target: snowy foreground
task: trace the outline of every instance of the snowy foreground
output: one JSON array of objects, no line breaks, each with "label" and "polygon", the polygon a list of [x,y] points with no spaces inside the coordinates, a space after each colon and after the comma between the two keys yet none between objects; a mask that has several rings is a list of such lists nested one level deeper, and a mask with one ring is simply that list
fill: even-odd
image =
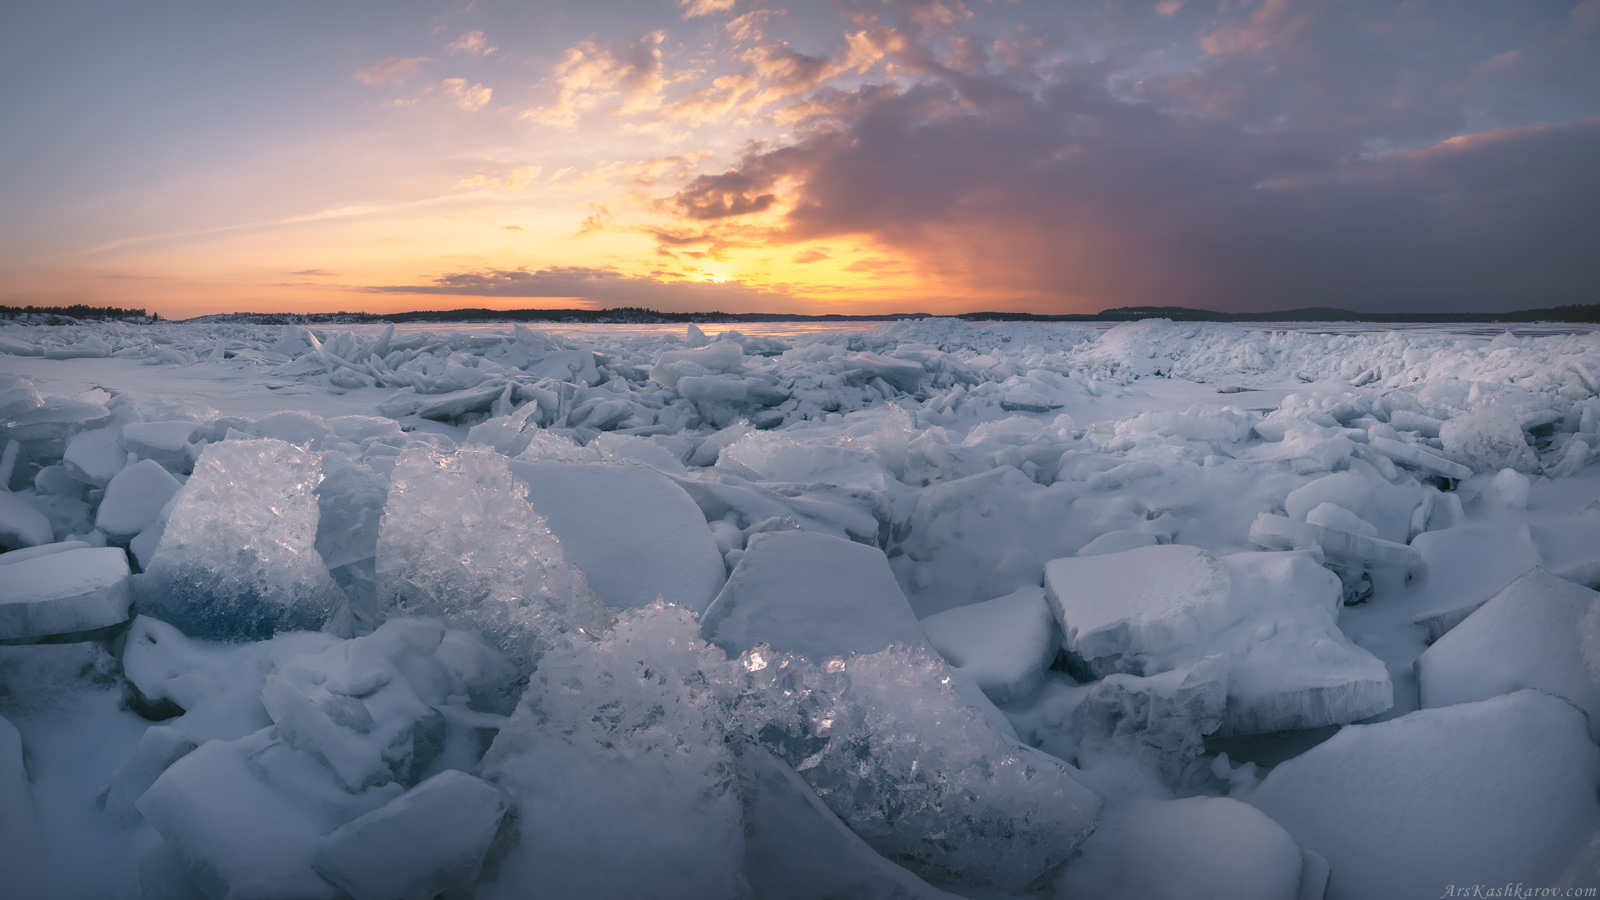
[{"label": "snowy foreground", "polygon": [[1600,879],[1600,514],[1600,334],[1480,337],[1440,333],[1278,334],[1153,320],[1110,328],[921,320],[850,333],[760,336],[638,329],[560,334],[509,327],[400,331],[185,325],[0,328],[0,712],[0,893],[9,898],[1033,897],[1316,898],[1593,895]]}]

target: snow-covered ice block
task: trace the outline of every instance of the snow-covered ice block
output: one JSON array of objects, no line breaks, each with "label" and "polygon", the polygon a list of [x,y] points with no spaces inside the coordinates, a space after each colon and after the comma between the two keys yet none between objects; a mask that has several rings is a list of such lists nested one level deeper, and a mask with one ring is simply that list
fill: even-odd
[{"label": "snow-covered ice block", "polygon": [[654,471],[635,465],[606,465],[515,461],[509,462],[511,472],[527,484],[528,504],[543,517],[570,562],[582,569],[591,588],[609,607],[642,607],[659,599],[684,606],[700,614],[723,587],[726,578],[723,560],[701,510],[681,487]]},{"label": "snow-covered ice block", "polygon": [[119,439],[120,427],[113,426],[78,433],[71,438],[65,449],[63,465],[73,477],[103,488],[112,477],[127,465],[128,452]]},{"label": "snow-covered ice block", "polygon": [[344,822],[380,806],[401,792],[397,785],[352,796],[324,782],[328,776],[317,761],[288,749],[268,728],[236,741],[211,740],[174,762],[137,801],[136,807],[182,863],[190,878],[209,898],[233,900],[337,900],[343,892],[314,871],[313,861],[325,835]]},{"label": "snow-covered ice block", "polygon": [[376,550],[377,598],[385,615],[428,615],[477,631],[527,669],[565,633],[599,633],[607,624],[608,614],[579,569],[567,563],[562,546],[527,500],[528,486],[512,474],[504,457],[487,450],[468,448],[447,456],[419,448],[405,451],[395,466]]},{"label": "snow-covered ice block", "polygon": [[1546,884],[1555,879],[1600,822],[1595,792],[1600,783],[1600,748],[1590,739],[1583,713],[1565,700],[1537,691],[1523,691],[1489,700],[1415,712],[1387,722],[1346,727],[1330,739],[1275,768],[1257,788],[1241,797],[1281,824],[1300,845],[1326,858],[1333,873],[1327,896],[1332,900],[1380,897],[1436,896],[1449,884]]},{"label": "snow-covered ice block", "polygon": [[1414,606],[1421,610],[1415,620],[1430,625],[1429,639],[1436,639],[1509,584],[1543,562],[1542,557],[1526,524],[1505,525],[1484,523],[1421,533],[1410,544],[1422,560],[1421,578],[1409,586],[1415,597]]},{"label": "snow-covered ice block", "polygon": [[764,643],[776,651],[804,654],[815,661],[857,653],[875,653],[894,643],[910,645],[922,643],[927,639],[880,549],[813,532],[785,531],[754,535],[723,589],[701,617],[701,632],[706,639],[736,654]]},{"label": "snow-covered ice block", "polygon": [[956,896],[932,887],[904,868],[886,860],[850,831],[791,767],[760,746],[747,746],[738,753],[739,783],[746,826],[744,870],[756,897],[773,900],[824,900],[831,897],[869,897],[884,900],[956,900]]},{"label": "snow-covered ice block", "polygon": [[1106,823],[1084,847],[1082,858],[1069,865],[1054,883],[1059,896],[1139,898],[1143,900],[1181,900],[1198,896],[1237,900],[1320,900],[1323,885],[1316,882],[1316,875],[1328,876],[1326,869],[1308,863],[1300,848],[1281,826],[1248,804],[1221,797],[1191,797],[1179,800],[1136,802],[1126,813]]},{"label": "snow-covered ice block", "polygon": [[1327,475],[1316,479],[1290,492],[1283,501],[1288,517],[1304,522],[1312,510],[1325,503],[1333,503],[1357,515],[1361,514],[1373,498],[1373,484],[1369,479],[1357,473],[1346,471]]},{"label": "snow-covered ice block", "polygon": [[1531,487],[1529,477],[1511,468],[1504,468],[1497,473],[1479,496],[1486,505],[1513,509],[1526,509]]},{"label": "snow-covered ice block", "polygon": [[1378,530],[1375,526],[1344,507],[1331,502],[1325,502],[1307,513],[1305,520],[1308,524],[1370,538],[1377,538]]},{"label": "snow-covered ice block", "polygon": [[130,573],[125,552],[117,548],[77,549],[30,559],[3,568],[4,588],[0,588],[0,639],[24,638],[87,631],[126,622],[132,598]]},{"label": "snow-covered ice block", "polygon": [[195,749],[197,745],[179,729],[162,724],[146,728],[133,754],[117,769],[105,793],[103,811],[108,821],[120,828],[132,827],[143,821],[135,806],[138,800],[172,764]]},{"label": "snow-covered ice block", "polygon": [[54,535],[50,520],[26,497],[0,488],[0,549],[10,550],[26,548],[54,542]]},{"label": "snow-covered ice block", "polygon": [[920,621],[928,640],[952,666],[968,677],[995,703],[1007,703],[1032,694],[1039,686],[1060,645],[1055,622],[1041,587],[1028,587],[1005,596],[949,610]]},{"label": "snow-covered ice block", "polygon": [[1405,443],[1384,437],[1371,437],[1367,445],[1371,449],[1390,459],[1435,475],[1457,480],[1469,477],[1473,469],[1430,452],[1416,445]]},{"label": "snow-covered ice block", "polygon": [[130,423],[122,426],[120,438],[123,446],[143,459],[153,460],[169,470],[178,471],[188,468],[188,444],[194,437],[198,426],[193,421],[162,421]]},{"label": "snow-covered ice block", "polygon": [[1228,704],[1222,730],[1234,733],[1255,733],[1347,722],[1380,712],[1392,705],[1392,686],[1382,662],[1346,640],[1336,625],[1341,591],[1337,577],[1304,553],[1242,553],[1219,559],[1195,547],[1163,545],[1116,554],[1055,560],[1046,565],[1046,595],[1062,627],[1069,664],[1085,679],[1120,673],[1146,677],[1192,666],[1210,655],[1226,658]]},{"label": "snow-covered ice block", "polygon": [[1118,553],[1051,560],[1045,567],[1045,594],[1063,633],[1063,645],[1075,667],[1091,678],[1119,672],[1137,675],[1155,674],[1170,668],[1169,658],[1176,652],[1222,630],[1235,619],[1230,608],[1231,585],[1226,567],[1208,552],[1188,545],[1157,545]]},{"label": "snow-covered ice block", "polygon": [[93,546],[85,541],[72,540],[38,545],[0,553],[0,566],[18,563],[26,560],[60,553],[70,550],[88,548]]},{"label": "snow-covered ice block", "polygon": [[1569,700],[1587,713],[1591,735],[1600,742],[1600,692],[1586,669],[1582,645],[1585,640],[1600,641],[1600,635],[1586,636],[1583,632],[1586,613],[1600,605],[1600,594],[1537,568],[1512,583],[1423,652],[1416,662],[1422,706],[1428,708],[1476,701],[1528,688],[1538,688]]},{"label": "snow-covered ice block", "polygon": [[495,786],[465,773],[447,770],[429,779],[380,808],[343,825],[331,833],[316,854],[313,864],[318,872],[358,900],[426,900],[477,880],[485,855],[508,808],[505,799]]},{"label": "snow-covered ice block", "polygon": [[1383,662],[1347,639],[1336,624],[1343,597],[1338,577],[1303,553],[1246,552],[1222,557],[1231,574],[1232,594],[1242,619],[1211,645],[1229,656],[1228,706],[1221,732],[1246,734],[1310,728],[1353,721],[1386,711],[1393,705],[1393,684]]},{"label": "snow-covered ice block", "polygon": [[319,628],[342,596],[314,545],[318,520],[317,502],[313,492],[322,476],[317,454],[273,439],[218,442],[206,447],[191,477],[177,496],[155,554],[139,588],[141,610],[162,619],[195,636],[226,639],[259,639],[280,631]]},{"label": "snow-covered ice block", "polygon": [[95,521],[96,527],[113,541],[124,542],[130,540],[152,524],[168,501],[181,489],[182,485],[164,468],[153,460],[145,459],[118,472],[106,487]]},{"label": "snow-covered ice block", "polygon": [[517,837],[501,864],[497,883],[479,888],[480,898],[521,898],[531,883],[552,897],[626,897],[631,896],[738,897],[750,894],[742,870],[745,825],[719,696],[736,670],[723,653],[698,639],[688,611],[658,606],[622,613],[614,630],[597,641],[571,640],[545,654],[509,722],[501,730],[477,771],[506,790],[517,810]]},{"label": "snow-covered ice block", "polygon": [[1381,566],[1414,569],[1422,562],[1416,551],[1407,545],[1261,512],[1251,526],[1248,539],[1259,546],[1272,550],[1289,550],[1320,549],[1330,563],[1362,569]]},{"label": "snow-covered ice block", "polygon": [[1131,530],[1116,530],[1100,535],[1079,549],[1075,555],[1080,556],[1089,556],[1123,552],[1129,550],[1155,545],[1161,542],[1155,535]]}]

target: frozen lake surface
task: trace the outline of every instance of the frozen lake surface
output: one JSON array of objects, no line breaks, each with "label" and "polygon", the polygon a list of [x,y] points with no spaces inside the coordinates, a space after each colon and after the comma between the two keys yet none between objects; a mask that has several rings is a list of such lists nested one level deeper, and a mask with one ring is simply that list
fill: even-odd
[{"label": "frozen lake surface", "polygon": [[1600,356],[1594,326],[1302,323],[975,324],[933,318],[886,323],[767,323],[736,326],[442,325],[307,327],[185,324],[0,327],[0,877],[6,897],[1262,897],[1442,896],[1451,885],[1600,886]]}]

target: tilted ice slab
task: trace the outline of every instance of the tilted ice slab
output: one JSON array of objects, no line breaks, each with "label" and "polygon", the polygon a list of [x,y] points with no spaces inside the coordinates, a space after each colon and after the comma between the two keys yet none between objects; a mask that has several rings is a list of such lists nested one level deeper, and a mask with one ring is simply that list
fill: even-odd
[{"label": "tilted ice slab", "polygon": [[474,630],[527,669],[565,633],[581,630],[594,635],[605,628],[609,616],[580,571],[567,563],[562,546],[527,500],[528,487],[511,473],[505,457],[491,451],[469,448],[445,456],[423,447],[406,450],[395,465],[376,550],[377,594],[380,610],[387,615],[428,615]]},{"label": "tilted ice slab", "polygon": [[1046,668],[1053,662],[1061,646],[1056,625],[1041,587],[1026,587],[1006,596],[952,609],[921,620],[920,624],[929,641],[952,666],[971,679],[994,703],[1006,703],[1031,695],[1042,682]]},{"label": "tilted ice slab", "polygon": [[477,880],[486,853],[508,808],[504,797],[492,784],[458,771],[446,770],[378,809],[342,825],[329,835],[312,862],[317,871],[357,900],[427,900]]},{"label": "tilted ice slab", "polygon": [[1325,742],[1275,768],[1258,787],[1243,797],[1285,828],[1300,845],[1325,857],[1332,868],[1329,900],[1381,897],[1437,896],[1445,885],[1544,885],[1554,880],[1600,822],[1595,792],[1600,783],[1600,751],[1589,737],[1583,713],[1562,699],[1537,691],[1523,691],[1489,700],[1415,712],[1389,722],[1346,727]]},{"label": "tilted ice slab", "polygon": [[28,638],[93,630],[126,621],[133,596],[126,553],[117,548],[81,548],[31,558],[0,568],[0,639]]},{"label": "tilted ice slab", "polygon": [[0,550],[15,550],[54,542],[54,535],[50,520],[27,498],[4,489],[0,484]]},{"label": "tilted ice slab", "polygon": [[644,607],[660,599],[702,613],[724,585],[726,570],[702,511],[682,488],[664,476],[641,466],[510,461],[510,471],[527,485],[528,504],[543,517],[570,562],[581,568],[590,587],[609,607]]},{"label": "tilted ice slab", "polygon": [[1600,741],[1600,693],[1585,664],[1584,643],[1600,644],[1600,634],[1584,633],[1600,621],[1588,615],[1591,609],[1600,609],[1600,594],[1538,568],[1512,583],[1423,652],[1416,662],[1422,707],[1429,708],[1471,702],[1534,687],[1567,699],[1588,713],[1590,734]]},{"label": "tilted ice slab", "polygon": [[141,609],[195,636],[226,639],[260,639],[279,631],[317,629],[343,597],[314,545],[318,520],[317,502],[313,492],[322,475],[317,454],[274,439],[215,442],[207,447],[177,498],[139,591]]},{"label": "tilted ice slab", "polygon": [[885,900],[956,900],[956,896],[932,887],[907,870],[883,858],[846,827],[793,768],[762,747],[753,745],[742,748],[737,757],[740,790],[746,827],[744,869],[753,891],[764,900],[815,900],[827,897],[870,897]]},{"label": "tilted ice slab", "polygon": [[1085,678],[1117,673],[1147,676],[1192,666],[1206,656],[1221,655],[1227,659],[1228,703],[1223,732],[1254,733],[1348,722],[1380,712],[1392,706],[1392,685],[1381,661],[1347,641],[1336,625],[1341,593],[1337,577],[1301,553],[1243,553],[1219,559],[1196,547],[1163,545],[1111,554],[1053,560],[1046,565],[1046,596],[1061,625],[1069,663]]},{"label": "tilted ice slab", "polygon": [[786,531],[755,535],[722,591],[701,618],[701,630],[708,640],[736,654],[764,642],[776,651],[800,653],[816,660],[855,652],[874,653],[894,643],[909,645],[922,644],[926,639],[881,550],[814,532]]},{"label": "tilted ice slab", "polygon": [[1261,513],[1251,525],[1248,538],[1259,546],[1272,550],[1292,550],[1319,549],[1331,563],[1360,570],[1376,567],[1416,568],[1421,564],[1417,552],[1407,545],[1307,522],[1300,522],[1283,516]]}]

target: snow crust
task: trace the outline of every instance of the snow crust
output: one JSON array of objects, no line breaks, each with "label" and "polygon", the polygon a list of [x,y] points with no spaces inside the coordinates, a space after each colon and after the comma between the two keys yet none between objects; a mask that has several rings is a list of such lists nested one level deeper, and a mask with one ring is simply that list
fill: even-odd
[{"label": "snow crust", "polygon": [[1445,329],[1334,334],[1148,320],[1105,328],[923,319],[866,330],[474,326],[0,325],[0,655],[0,884],[23,897],[1015,896],[1435,896],[1450,882],[1595,885],[1597,687],[1600,683],[1600,467],[1600,338],[1593,333],[1489,336]]}]

